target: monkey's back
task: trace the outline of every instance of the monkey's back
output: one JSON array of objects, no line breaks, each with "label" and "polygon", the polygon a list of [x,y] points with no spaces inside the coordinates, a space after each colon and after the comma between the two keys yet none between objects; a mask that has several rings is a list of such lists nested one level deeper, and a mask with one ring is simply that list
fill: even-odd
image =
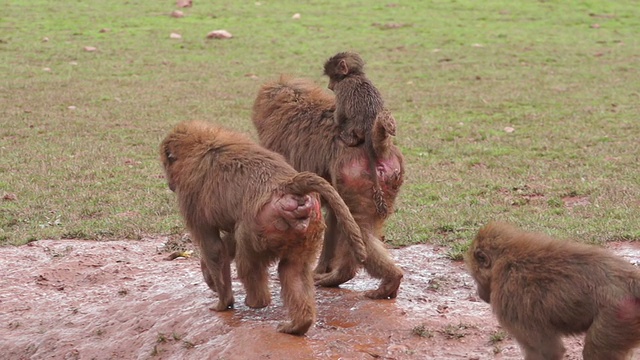
[{"label": "monkey's back", "polygon": [[379,91],[366,76],[364,74],[356,76],[348,76],[336,84],[334,90],[338,102],[338,106],[350,122],[354,122],[352,126],[363,128],[367,131],[366,137],[370,135],[369,133],[372,128],[378,113],[382,111],[384,107],[384,102]]},{"label": "monkey's back", "polygon": [[[205,222],[207,226],[219,228],[225,231],[233,231],[237,220],[254,218],[258,211],[270,200],[273,193],[280,186],[298,173],[287,163],[283,157],[256,144],[245,136],[208,124],[190,129],[193,133],[192,143],[185,145],[198,149],[188,168],[183,170],[190,174],[185,177],[182,186],[188,193],[183,192],[179,197],[181,201],[180,207],[189,225]],[[194,213],[191,209],[201,209],[201,214]]]},{"label": "monkey's back", "polygon": [[[518,236],[506,239],[503,244],[505,251],[493,267],[494,278],[491,285],[491,303],[495,313],[501,323],[537,329],[545,328],[549,331],[559,331],[563,333],[574,334],[586,331],[599,312],[616,313],[625,299],[639,297],[640,272],[631,264],[606,250],[593,246],[567,241],[556,240],[540,234],[522,233]],[[519,321],[523,318],[535,320],[526,324]],[[519,306],[509,306],[516,301]]]},{"label": "monkey's back", "polygon": [[[267,83],[262,86],[254,103],[252,119],[257,131],[262,145],[271,150],[283,155],[294,168],[299,171],[309,171],[315,173],[331,182],[329,165],[333,163],[338,148],[344,145],[336,139],[338,131],[333,119],[333,112],[335,108],[335,98],[307,79],[296,79],[282,76],[279,80]],[[320,134],[325,136],[312,136]]]}]

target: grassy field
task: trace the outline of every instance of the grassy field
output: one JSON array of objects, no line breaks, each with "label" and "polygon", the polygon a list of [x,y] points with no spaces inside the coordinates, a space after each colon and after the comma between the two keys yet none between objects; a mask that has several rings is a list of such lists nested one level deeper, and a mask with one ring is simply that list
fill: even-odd
[{"label": "grassy field", "polygon": [[[419,1],[251,1],[219,2],[195,0],[182,19],[168,16],[176,7],[174,1],[100,1],[8,0],[0,27],[0,244],[18,244],[46,238],[108,239],[135,238],[148,234],[179,234],[185,231],[172,193],[167,189],[158,159],[158,143],[177,121],[203,119],[255,135],[249,115],[259,85],[284,73],[311,78],[324,86],[322,63],[337,51],[356,50],[366,59],[369,78],[378,86],[399,123],[398,143],[406,158],[407,176],[395,215],[389,221],[387,239],[394,246],[426,242],[448,244],[455,250],[489,219],[509,220],[526,228],[590,242],[640,239],[640,9],[635,1]],[[207,32],[224,28],[235,36],[229,40],[206,40]],[[171,32],[180,34],[182,39],[170,39]]]}]

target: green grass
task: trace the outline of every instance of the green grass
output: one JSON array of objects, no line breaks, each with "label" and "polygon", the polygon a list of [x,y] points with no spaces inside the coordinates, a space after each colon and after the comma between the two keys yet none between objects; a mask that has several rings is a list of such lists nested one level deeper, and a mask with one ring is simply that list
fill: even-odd
[{"label": "green grass", "polygon": [[[451,256],[456,258],[478,227],[491,219],[508,220],[527,228],[590,242],[640,239],[640,39],[640,9],[635,1],[401,1],[326,1],[195,2],[182,19],[168,17],[176,2],[9,0],[0,21],[0,192],[0,217],[0,244],[19,244],[44,238],[134,239],[147,234],[178,234],[184,231],[173,194],[167,189],[157,155],[158,143],[174,124],[185,119],[204,119],[255,135],[249,116],[258,85],[283,73],[311,78],[324,86],[322,62],[337,51],[358,50],[367,62],[368,75],[380,89],[399,123],[398,143],[406,157],[407,175],[395,215],[389,220],[386,238],[395,246],[426,242],[452,244]],[[207,32],[225,28],[235,36],[229,40],[207,40]],[[171,32],[181,33],[181,40],[168,39]],[[85,45],[97,47],[96,52],[84,52]]]}]

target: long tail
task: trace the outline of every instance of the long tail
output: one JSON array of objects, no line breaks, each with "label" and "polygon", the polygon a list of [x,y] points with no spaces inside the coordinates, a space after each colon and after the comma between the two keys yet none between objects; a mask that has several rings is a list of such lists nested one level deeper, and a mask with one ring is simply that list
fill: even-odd
[{"label": "long tail", "polygon": [[377,164],[378,158],[376,153],[376,149],[373,143],[372,134],[370,134],[365,137],[365,150],[367,154],[369,165],[370,172],[373,183],[373,198],[376,210],[376,211],[382,218],[386,218],[388,215],[388,207],[384,198],[384,195],[381,187],[377,169]]},{"label": "long tail", "polygon": [[385,108],[377,114],[371,134],[372,142],[378,159],[384,158],[389,152],[393,144],[393,141],[391,137],[396,136],[396,129],[397,127],[396,120],[388,109]]},{"label": "long tail", "polygon": [[300,172],[285,186],[285,190],[300,195],[313,191],[318,192],[327,202],[334,211],[339,224],[344,228],[348,236],[353,253],[358,261],[364,262],[366,258],[366,250],[360,229],[345,203],[334,188],[324,179],[314,173],[308,172]]},{"label": "long tail", "polygon": [[380,181],[377,170],[377,161],[388,154],[393,143],[391,137],[396,135],[396,120],[388,109],[384,108],[383,110],[379,111],[374,122],[370,136],[365,137],[365,148],[369,162],[369,166],[373,182],[373,195],[376,211],[382,218],[386,218],[389,214],[389,208],[384,198],[384,194],[380,185]]}]

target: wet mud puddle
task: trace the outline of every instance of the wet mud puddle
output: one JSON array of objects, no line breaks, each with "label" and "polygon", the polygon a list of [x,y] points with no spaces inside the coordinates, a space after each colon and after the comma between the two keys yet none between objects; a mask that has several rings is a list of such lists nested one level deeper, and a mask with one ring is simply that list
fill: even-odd
[{"label": "wet mud puddle", "polygon": [[[450,261],[445,255],[446,249],[425,244],[392,250],[392,254],[405,273],[398,299],[372,301],[363,297],[363,291],[375,288],[379,283],[362,273],[338,289],[317,288],[318,320],[304,338],[277,333],[274,327],[287,316],[279,297],[279,284],[273,272],[271,282],[273,304],[264,309],[254,310],[244,306],[244,291],[239,281],[234,277],[235,310],[223,313],[209,311],[217,299],[203,282],[197,258],[164,261],[166,254],[158,254],[167,238],[150,238],[137,241],[38,241],[25,246],[0,248],[0,358],[5,359],[522,359],[518,347],[500,328],[492,316],[489,306],[476,297],[472,279],[466,274],[463,263]],[[610,244],[613,251],[634,263],[640,263],[640,246],[633,243]],[[568,350],[565,359],[581,359],[582,338],[577,337],[564,340]]]}]

